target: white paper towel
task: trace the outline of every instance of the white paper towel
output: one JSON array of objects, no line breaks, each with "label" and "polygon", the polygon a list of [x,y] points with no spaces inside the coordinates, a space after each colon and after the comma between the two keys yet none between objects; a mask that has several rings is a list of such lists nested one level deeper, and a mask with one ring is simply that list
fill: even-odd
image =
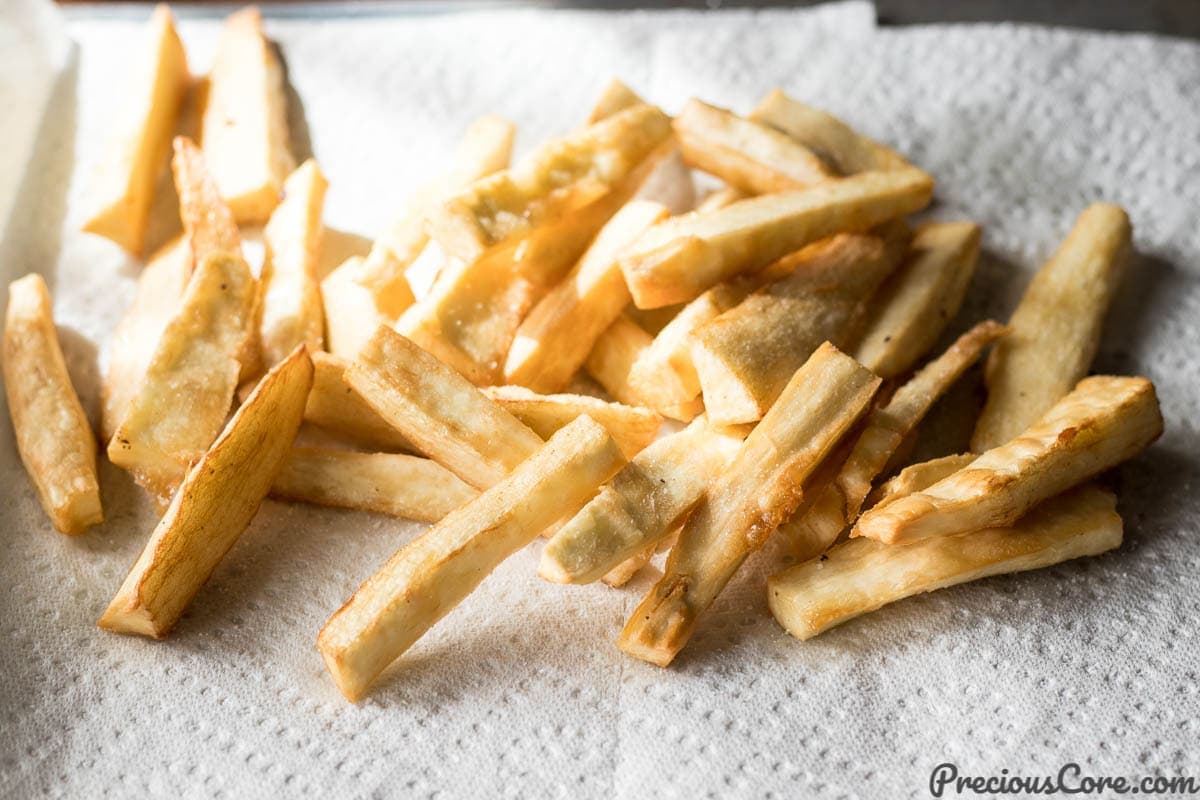
[{"label": "white paper towel", "polygon": [[[410,652],[365,703],[351,707],[335,692],[313,644],[321,623],[419,526],[369,515],[268,502],[167,642],[107,635],[93,625],[155,524],[152,508],[119,470],[102,470],[108,523],[76,540],[53,533],[16,458],[6,422],[0,452],[6,499],[0,511],[0,795],[95,797],[921,797],[936,764],[954,761],[964,774],[1048,774],[1070,761],[1097,775],[1200,774],[1200,695],[1196,619],[1200,613],[1197,397],[1200,393],[1200,224],[1200,45],[1166,39],[995,25],[874,29],[870,6],[850,3],[805,11],[613,14],[530,10],[339,19],[270,19],[304,109],[314,149],[330,179],[329,224],[370,235],[386,223],[408,190],[445,163],[464,124],[487,111],[516,120],[521,149],[578,124],[605,79],[615,74],[670,110],[692,95],[744,111],[776,84],[898,147],[939,179],[937,216],[975,218],[985,226],[985,255],[960,324],[1009,311],[1029,272],[1055,247],[1086,202],[1103,198],[1128,207],[1142,254],[1115,308],[1096,368],[1149,375],[1158,385],[1168,426],[1162,442],[1118,473],[1127,542],[1118,552],[1025,575],[1002,577],[909,600],[802,644],[787,637],[766,612],[761,566],[752,561],[727,590],[673,668],[663,670],[623,657],[612,641],[648,581],[626,590],[548,585],[534,577],[538,545],[515,556]],[[33,165],[45,181],[24,195],[3,252],[4,279],[33,268],[50,276],[74,374],[94,403],[98,355],[131,293],[137,266],[105,241],[75,233],[87,168],[98,155],[107,114],[139,23],[86,11],[68,15],[82,55],[74,95],[55,105]],[[196,71],[206,69],[218,22],[187,17],[181,27]]]}]

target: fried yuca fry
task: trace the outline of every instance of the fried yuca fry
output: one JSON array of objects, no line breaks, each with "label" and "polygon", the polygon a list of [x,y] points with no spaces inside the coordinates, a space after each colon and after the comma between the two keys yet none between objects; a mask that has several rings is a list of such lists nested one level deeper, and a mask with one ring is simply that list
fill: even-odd
[{"label": "fried yuca fry", "polygon": [[590,125],[614,115],[629,108],[646,103],[643,99],[619,79],[613,78],[606,85],[590,112],[586,122]]},{"label": "fried yuca fry", "polygon": [[891,378],[906,373],[938,339],[947,324],[958,312],[975,269],[980,243],[980,228],[971,222],[934,222],[923,225],[915,232],[907,261],[883,284],[872,303],[870,321],[855,351],[858,360],[884,378]]},{"label": "fried yuca fry", "polygon": [[1040,568],[1075,558],[1099,554],[1121,545],[1124,524],[1115,509],[1116,496],[1089,484],[1045,501],[1010,527],[991,528],[953,536],[931,538],[900,546],[891,546],[867,539],[853,539],[833,547],[824,555],[771,577],[768,582],[768,604],[777,621],[793,636],[803,641],[846,621],[907,597],[991,576]]},{"label": "fried yuca fry", "polygon": [[638,568],[652,555],[656,545],[678,527],[695,506],[708,485],[725,470],[741,445],[741,437],[714,428],[701,416],[681,431],[658,440],[639,453],[582,509],[556,532],[543,548],[538,575],[551,582],[583,584],[599,579],[641,553],[650,550]]},{"label": "fried yuca fry", "polygon": [[686,523],[668,559],[664,576],[632,613],[617,643],[626,654],[666,667],[687,642],[701,613],[708,608],[749,554],[760,547],[770,533],[789,516],[800,501],[801,485],[866,409],[880,382],[878,378],[828,343],[819,348],[797,372],[779,400],[747,438],[728,467],[706,493]]},{"label": "fried yuca fry", "polygon": [[517,329],[503,369],[506,381],[544,393],[562,390],[587,359],[594,343],[631,301],[617,259],[620,251],[648,228],[668,216],[668,209],[660,204],[635,199],[618,211],[604,227],[569,275],[537,304]]},{"label": "fried yuca fry", "polygon": [[598,339],[585,365],[587,372],[611,395],[624,404],[648,406],[663,416],[688,423],[703,411],[703,403],[685,382],[685,377],[672,370],[660,372],[655,383],[637,382],[635,377],[639,371],[639,364],[650,352],[654,339],[627,316],[622,314]]},{"label": "fried yuca fry", "polygon": [[101,160],[91,189],[90,206],[93,210],[81,229],[107,237],[134,254],[141,255],[156,181],[169,148],[173,128],[190,81],[185,51],[174,26],[174,20],[167,5],[157,5],[149,23],[148,46],[138,59],[114,125],[106,156]]},{"label": "fried yuca fry", "polygon": [[190,139],[180,136],[173,140],[172,170],[179,201],[180,216],[191,253],[193,267],[197,266],[211,254],[220,252],[242,255],[241,236],[232,212],[222,199],[215,181],[208,168],[203,152]]},{"label": "fried yuca fry", "polygon": [[873,172],[824,182],[806,189],[740,200],[714,212],[688,214],[666,220],[645,233],[621,259],[621,266],[636,306],[650,308],[691,300],[706,289],[737,274],[753,272],[813,242],[843,232],[864,231],[893,218],[917,211],[927,205],[932,195],[933,179],[915,169],[887,172]]},{"label": "fried yuca fry", "polygon": [[498,564],[537,537],[549,524],[581,507],[624,462],[619,449],[602,426],[583,415],[557,433],[504,480],[449,515],[417,539],[400,550],[324,625],[317,644],[340,691],[353,702],[361,698],[375,678],[433,625],[474,590]]},{"label": "fried yuca fry", "polygon": [[662,418],[650,410],[637,406],[606,402],[597,398],[575,394],[539,394],[519,386],[485,387],[482,392],[544,439],[548,439],[554,433],[581,415],[586,414],[607,429],[627,458],[631,458],[652,442],[662,422]]},{"label": "fried yuca fry", "polygon": [[872,491],[866,501],[867,508],[878,508],[898,498],[921,491],[965,467],[976,459],[978,454],[965,453],[949,455],[910,465]]},{"label": "fried yuca fry", "polygon": [[1153,383],[1141,377],[1094,376],[1083,380],[1031,427],[1010,442],[980,455],[971,464],[925,490],[867,512],[859,519],[852,533],[890,544],[910,542],[930,537],[1009,525],[1036,504],[1136,455],[1161,435],[1163,422]]},{"label": "fried yuca fry", "polygon": [[1123,208],[1098,202],[1083,211],[1064,243],[1032,280],[1010,322],[1013,333],[992,352],[984,376],[989,394],[972,439],[972,449],[978,452],[1000,445],[1022,431],[1071,389],[1088,371],[1099,344],[1103,320],[1124,273],[1132,249],[1130,220]]},{"label": "fried yuca fry", "polygon": [[380,311],[370,290],[361,284],[359,277],[364,263],[362,257],[352,256],[331,272],[319,283],[325,329],[324,341],[330,353],[349,359],[355,358],[381,324],[389,324],[394,321]]},{"label": "fried yuca fry", "polygon": [[11,283],[5,321],[2,365],[9,410],[20,456],[43,507],[56,530],[73,536],[104,520],[96,470],[96,442],[68,373],[53,320],[51,297],[42,277],[31,273]]},{"label": "fried yuca fry", "polygon": [[231,406],[240,370],[238,359],[253,323],[256,290],[255,281],[244,261],[233,255],[219,253],[209,256],[194,272],[176,313],[163,330],[154,355],[120,425],[107,447],[109,460],[132,473],[137,481],[164,505],[189,468],[207,450],[222,429]]},{"label": "fried yuca fry", "polygon": [[239,223],[264,223],[277,204],[284,180],[296,165],[290,151],[286,99],[281,66],[272,47],[263,34],[261,14],[256,7],[247,7],[230,15],[225,21],[210,74],[207,102],[202,119],[202,144],[208,163],[223,196]]},{"label": "fried yuca fry", "polygon": [[378,453],[363,453],[325,448],[292,447],[272,485],[272,496],[330,506],[377,512],[419,521],[434,522],[478,495],[478,491],[432,460],[404,454]]},{"label": "fried yuca fry", "polygon": [[328,353],[312,352],[310,356],[314,367],[313,383],[305,407],[304,420],[323,429],[338,434],[359,445],[388,452],[411,451],[413,446],[377,413],[344,379],[344,374],[349,365],[348,361]]},{"label": "fried yuca fry", "polygon": [[692,98],[674,120],[673,125],[686,163],[720,178],[729,184],[749,194],[764,194],[800,189],[828,180],[835,175],[812,150],[786,134],[766,126]]},{"label": "fried yuca fry", "polygon": [[390,328],[382,325],[344,375],[347,382],[387,421],[418,449],[475,487],[485,489],[495,484],[543,445],[540,437],[445,364]]},{"label": "fried yuca fry", "polygon": [[255,515],[283,463],[299,427],[312,376],[311,364],[303,347],[298,347],[290,356],[268,372],[209,449],[190,469],[145,547],[97,625],[113,632],[164,638]]}]

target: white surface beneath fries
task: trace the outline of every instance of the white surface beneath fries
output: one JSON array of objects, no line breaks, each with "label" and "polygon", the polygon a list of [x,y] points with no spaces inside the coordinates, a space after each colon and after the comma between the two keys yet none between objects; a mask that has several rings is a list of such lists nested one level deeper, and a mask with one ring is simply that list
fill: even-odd
[{"label": "white surface beneath fries", "polygon": [[[1200,435],[1193,410],[1200,392],[1199,45],[1140,36],[1114,36],[1003,26],[872,30],[870,7],[853,3],[809,12],[613,14],[522,11],[341,20],[268,19],[267,30],[281,42],[323,168],[330,178],[329,222],[370,236],[401,206],[398,188],[415,186],[446,162],[465,123],[487,111],[516,120],[519,149],[578,124],[604,81],[614,73],[671,111],[692,95],[745,112],[776,83],[890,143],[938,178],[939,217],[969,216],[984,224],[986,253],[957,330],[988,313],[1006,316],[1029,270],[1050,252],[1088,201],[1104,198],[1128,207],[1142,253],[1115,309],[1097,367],[1152,376],[1161,394],[1168,434],[1151,451],[1119,472],[1128,541],[1117,553],[1022,576],[997,578],[901,603],[802,644],[789,638],[767,614],[760,558],[738,576],[674,666],[666,671],[621,656],[612,642],[647,581],[624,591],[553,586],[534,578],[539,545],[515,556],[411,652],[362,706],[350,706],[335,692],[313,643],[321,623],[418,526],[376,516],[269,502],[166,643],[113,636],[93,625],[154,525],[152,508],[122,472],[103,469],[107,524],[74,541],[52,532],[21,469],[5,421],[0,453],[5,499],[0,510],[0,795],[239,797],[544,796],[635,798],[651,796],[924,797],[933,766],[954,761],[964,774],[1051,774],[1071,760],[1098,775],[1200,774],[1200,683],[1196,663],[1200,608]],[[69,355],[89,404],[97,395],[97,357],[132,292],[136,268],[107,242],[75,233],[81,175],[94,159],[120,65],[138,31],[129,18],[100,21],[74,12],[70,29],[82,48],[79,75],[64,82],[38,150],[42,186],[19,201],[2,262],[5,281],[30,268],[48,274]],[[181,27],[195,69],[206,67],[216,22],[185,18]]]}]

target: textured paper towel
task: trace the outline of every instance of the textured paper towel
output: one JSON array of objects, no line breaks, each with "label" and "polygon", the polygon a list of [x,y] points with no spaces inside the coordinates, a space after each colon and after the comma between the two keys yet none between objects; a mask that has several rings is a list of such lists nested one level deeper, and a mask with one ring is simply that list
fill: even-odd
[{"label": "textured paper towel", "polygon": [[[1162,442],[1117,475],[1128,538],[1119,552],[1030,574],[998,578],[906,601],[803,644],[788,638],[766,612],[761,572],[753,561],[726,591],[674,667],[666,671],[622,657],[612,641],[647,582],[626,591],[551,586],[534,578],[538,545],[515,556],[405,657],[367,702],[351,707],[334,691],[313,644],[319,625],[417,526],[376,516],[269,503],[199,596],[171,639],[158,643],[104,634],[93,625],[155,523],[151,508],[119,470],[102,471],[109,522],[78,540],[53,534],[16,459],[6,422],[0,452],[6,499],[0,512],[0,795],[238,797],[884,797],[925,796],[930,769],[946,760],[970,774],[1045,774],[1072,760],[1094,775],[1200,774],[1196,619],[1200,613],[1197,477],[1200,307],[1200,45],[1141,36],[1110,36],[1007,26],[873,29],[871,7],[854,3],[809,11],[602,14],[522,11],[350,19],[270,19],[305,109],[312,145],[330,179],[329,222],[368,235],[387,222],[403,194],[443,164],[466,121],[483,112],[501,112],[519,123],[522,148],[577,124],[604,80],[615,73],[670,110],[693,94],[744,111],[776,83],[892,143],[939,178],[937,215],[971,217],[985,225],[985,254],[962,321],[1008,313],[1028,274],[1055,246],[1085,203],[1103,197],[1130,209],[1141,253],[1115,310],[1096,368],[1149,375],[1158,383],[1168,427]],[[76,378],[94,403],[98,355],[132,291],[136,267],[106,242],[74,233],[85,174],[137,28],[130,18],[100,19],[84,11],[69,16],[82,61],[61,85],[34,164],[44,183],[22,199],[4,250],[4,279],[31,268],[49,275]],[[196,69],[206,67],[217,23],[186,18],[182,30]]]}]

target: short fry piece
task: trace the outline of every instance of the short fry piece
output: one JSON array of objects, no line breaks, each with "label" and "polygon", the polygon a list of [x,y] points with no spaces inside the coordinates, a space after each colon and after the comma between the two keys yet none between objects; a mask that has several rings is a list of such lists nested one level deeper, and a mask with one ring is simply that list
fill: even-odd
[{"label": "short fry piece", "polygon": [[910,465],[872,491],[866,502],[868,508],[879,508],[894,500],[923,490],[965,467],[977,458],[977,454],[964,453],[949,455]]},{"label": "short fry piece", "polygon": [[176,137],[173,141],[172,171],[179,200],[180,217],[191,254],[193,267],[200,264],[211,254],[221,252],[239,256],[242,252],[241,236],[232,212],[220,196],[218,188],[208,168],[202,151],[187,137]]},{"label": "short fry piece", "polygon": [[56,530],[75,536],[103,520],[96,466],[96,442],[68,373],[53,320],[51,297],[40,275],[30,274],[10,284],[3,343],[3,372],[7,399],[19,453],[43,507]]},{"label": "short fry piece", "polygon": [[369,289],[362,285],[359,278],[364,263],[362,257],[352,256],[327,275],[320,284],[325,330],[325,341],[329,352],[347,359],[354,359],[381,324],[389,324],[393,321],[379,310]]},{"label": "short fry piece", "polygon": [[299,348],[267,374],[210,448],[190,470],[136,562],[97,625],[113,632],[164,638],[255,515],[285,459],[300,424],[306,396],[311,384],[311,364],[303,348]]},{"label": "short fry piece", "polygon": [[361,446],[390,452],[411,451],[412,445],[377,413],[343,378],[350,362],[328,353],[312,352],[311,357],[314,368],[313,385],[305,406],[304,421],[340,435]]},{"label": "short fry piece", "polygon": [[1136,455],[1161,435],[1163,422],[1153,383],[1141,377],[1094,376],[1081,381],[1074,390],[1051,408],[1037,423],[1008,443],[980,455],[971,464],[925,490],[869,511],[860,518],[852,534],[893,544],[1012,524],[1034,505]]},{"label": "short fry piece", "polygon": [[474,590],[493,569],[564,514],[578,510],[623,463],[620,452],[603,427],[584,416],[562,429],[503,481],[450,514],[423,535],[397,552],[325,625],[318,638],[318,646],[339,689],[351,702],[360,699],[377,676],[430,628]]}]

